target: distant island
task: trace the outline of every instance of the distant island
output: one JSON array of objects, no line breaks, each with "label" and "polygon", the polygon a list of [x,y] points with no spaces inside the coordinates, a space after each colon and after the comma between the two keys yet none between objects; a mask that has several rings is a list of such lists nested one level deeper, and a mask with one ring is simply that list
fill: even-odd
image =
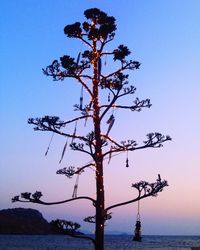
[{"label": "distant island", "polygon": [[28,208],[29,209],[21,208],[16,208],[12,209],[6,209],[0,210],[0,234],[48,234],[53,233],[51,229],[50,224],[44,219],[42,214],[37,210]]}]

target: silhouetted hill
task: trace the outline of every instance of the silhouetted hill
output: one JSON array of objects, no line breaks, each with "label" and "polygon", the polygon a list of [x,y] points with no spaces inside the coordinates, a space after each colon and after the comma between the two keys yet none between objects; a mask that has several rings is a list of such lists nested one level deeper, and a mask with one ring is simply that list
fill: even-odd
[{"label": "silhouetted hill", "polygon": [[0,234],[46,234],[50,233],[50,228],[49,223],[45,220],[40,212],[34,209],[16,208],[12,209],[8,209],[0,210]]}]

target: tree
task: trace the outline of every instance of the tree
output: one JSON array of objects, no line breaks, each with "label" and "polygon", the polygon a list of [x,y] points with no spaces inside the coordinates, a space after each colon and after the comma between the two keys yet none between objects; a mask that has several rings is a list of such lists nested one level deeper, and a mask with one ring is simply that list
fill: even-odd
[{"label": "tree", "polygon": [[[127,140],[120,142],[111,138],[110,132],[115,121],[114,115],[109,113],[113,108],[118,109],[139,112],[144,108],[150,108],[151,104],[149,99],[141,100],[136,97],[131,105],[125,105],[120,100],[129,95],[135,94],[136,88],[129,84],[127,71],[133,71],[139,69],[140,65],[139,61],[129,60],[128,57],[131,53],[127,46],[121,44],[115,49],[109,52],[105,49],[107,44],[111,42],[115,36],[116,27],[115,18],[96,8],[85,10],[84,14],[87,20],[81,24],[79,21],[64,28],[64,32],[67,37],[77,39],[88,47],[83,53],[79,53],[77,60],[69,55],[64,55],[58,60],[54,60],[52,64],[43,69],[43,73],[47,76],[52,77],[54,81],[62,81],[66,78],[74,78],[82,87],[86,91],[88,99],[84,106],[82,95],[80,98],[80,103],[75,105],[75,109],[79,112],[79,115],[70,120],[64,121],[55,116],[45,116],[41,118],[30,118],[27,123],[35,125],[34,130],[47,131],[72,139],[70,146],[72,150],[87,154],[91,157],[91,163],[80,168],[70,167],[58,170],[56,174],[62,174],[70,178],[73,176],[78,176],[88,167],[95,169],[96,181],[96,197],[92,198],[87,196],[77,196],[76,189],[72,198],[63,201],[53,202],[46,202],[41,199],[42,193],[38,191],[32,194],[27,192],[13,198],[13,201],[28,202],[49,205],[65,203],[80,199],[85,199],[91,202],[96,211],[94,216],[89,216],[83,220],[95,224],[95,238],[88,237],[94,244],[96,250],[104,250],[104,225],[106,220],[111,219],[111,210],[117,207],[132,203],[151,196],[156,196],[167,185],[167,181],[161,180],[160,175],[155,183],[149,183],[145,181],[141,181],[132,185],[132,187],[138,190],[138,196],[128,201],[121,202],[105,208],[103,171],[104,169],[104,160],[107,158],[111,159],[113,155],[122,152],[126,152],[140,150],[148,148],[160,148],[165,141],[171,140],[170,136],[165,136],[159,133],[148,133],[146,139],[142,145],[138,145],[135,140]],[[74,132],[70,133],[66,126],[77,123],[77,121],[85,122],[91,118],[92,124],[91,132],[85,135],[76,135],[76,126]],[[112,57],[117,66],[113,72],[108,74],[104,74],[104,66],[101,61],[108,57]],[[67,142],[62,153],[61,161],[66,150]],[[82,235],[75,234],[72,236],[81,237],[85,237]],[[104,99],[108,94],[108,100]],[[128,158],[126,163],[128,168]]]}]

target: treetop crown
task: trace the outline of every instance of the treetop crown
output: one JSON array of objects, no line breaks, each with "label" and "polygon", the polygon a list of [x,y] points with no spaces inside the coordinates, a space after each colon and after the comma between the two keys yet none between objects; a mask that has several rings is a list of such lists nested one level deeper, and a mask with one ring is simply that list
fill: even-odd
[{"label": "treetop crown", "polygon": [[116,29],[115,19],[113,16],[109,16],[104,12],[100,10],[97,8],[90,8],[92,9],[87,9],[84,13],[85,17],[91,22],[84,21],[86,22],[83,22],[82,27],[80,22],[76,22],[73,24],[65,26],[64,31],[65,34],[69,37],[79,37],[84,35],[88,37],[89,40],[94,40],[94,39],[98,40],[102,39],[106,40],[108,38],[113,38],[115,34],[114,32]]}]

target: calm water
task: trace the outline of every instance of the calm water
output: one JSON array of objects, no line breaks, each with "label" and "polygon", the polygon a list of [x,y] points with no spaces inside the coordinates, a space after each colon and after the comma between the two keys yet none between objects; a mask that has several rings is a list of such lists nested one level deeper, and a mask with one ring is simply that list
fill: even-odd
[{"label": "calm water", "polygon": [[[0,235],[0,250],[94,250],[93,246],[91,242],[86,240],[72,238],[67,236],[58,235],[50,235],[40,236],[36,235],[32,236],[18,235]],[[105,250],[132,250],[136,249],[145,250],[152,249],[159,250],[200,250],[200,236],[144,236],[142,242],[136,242],[132,241],[132,236],[125,235],[119,236],[110,235],[106,236],[105,245]]]}]

